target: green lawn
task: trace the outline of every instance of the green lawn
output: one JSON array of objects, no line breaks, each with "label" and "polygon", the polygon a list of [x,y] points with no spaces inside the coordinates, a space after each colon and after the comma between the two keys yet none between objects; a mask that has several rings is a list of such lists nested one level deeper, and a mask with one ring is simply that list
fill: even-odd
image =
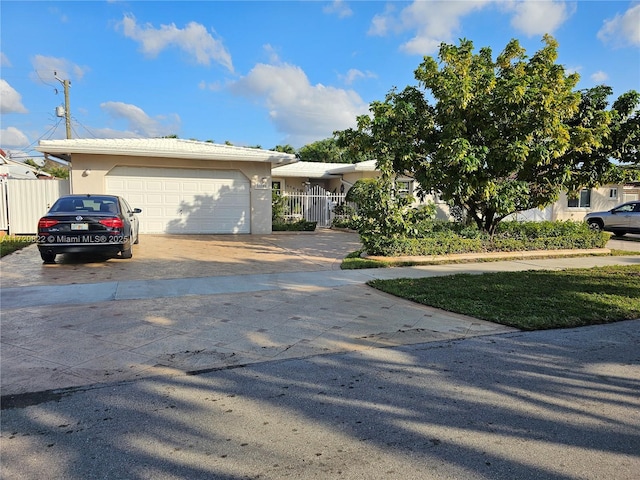
[{"label": "green lawn", "polygon": [[23,248],[35,242],[34,236],[26,237],[22,237],[10,235],[6,235],[1,237],[0,238],[0,257],[7,255]]},{"label": "green lawn", "polygon": [[640,318],[640,265],[634,265],[560,271],[535,271],[490,273],[479,275],[462,274],[450,276],[415,279],[373,280],[368,284],[382,291],[426,305],[526,330],[574,327]]}]

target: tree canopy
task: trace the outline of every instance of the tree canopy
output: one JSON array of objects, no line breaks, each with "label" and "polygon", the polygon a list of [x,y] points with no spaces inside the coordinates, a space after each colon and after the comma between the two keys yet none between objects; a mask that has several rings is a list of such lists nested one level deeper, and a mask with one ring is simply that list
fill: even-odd
[{"label": "tree canopy", "polygon": [[424,193],[436,192],[450,204],[464,208],[480,229],[493,233],[498,223],[512,213],[545,206],[557,200],[561,191],[573,191],[584,186],[594,186],[620,177],[620,169],[610,160],[637,161],[638,143],[638,93],[629,91],[616,101],[612,110],[607,110],[607,99],[612,90],[605,86],[583,91],[574,91],[579,79],[578,74],[568,74],[562,65],[556,64],[558,43],[551,36],[544,36],[544,47],[529,58],[517,40],[511,40],[494,61],[491,49],[483,48],[476,54],[470,40],[461,40],[458,45],[441,44],[438,59],[426,56],[414,73],[419,85],[389,91],[384,101],[372,102],[369,115],[357,117],[357,128],[335,133],[339,145],[378,160],[378,165],[382,172],[413,175]]},{"label": "tree canopy", "polygon": [[308,144],[300,148],[296,154],[301,161],[335,163],[355,163],[368,159],[360,152],[344,148],[337,143],[336,139],[332,138],[328,138]]}]

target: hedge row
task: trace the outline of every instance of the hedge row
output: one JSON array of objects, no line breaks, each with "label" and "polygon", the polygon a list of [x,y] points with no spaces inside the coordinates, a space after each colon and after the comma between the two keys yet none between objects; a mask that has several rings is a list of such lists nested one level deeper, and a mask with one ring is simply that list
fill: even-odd
[{"label": "hedge row", "polygon": [[293,222],[272,222],[272,231],[315,231],[318,222],[314,222],[303,220]]},{"label": "hedge row", "polygon": [[609,238],[609,234],[591,230],[585,222],[505,222],[500,225],[497,233],[493,237],[470,227],[461,228],[452,223],[450,229],[439,225],[428,234],[420,238],[399,237],[389,238],[371,236],[366,241],[364,247],[368,254],[384,256],[424,256],[466,253],[505,252],[543,250],[604,248]]}]

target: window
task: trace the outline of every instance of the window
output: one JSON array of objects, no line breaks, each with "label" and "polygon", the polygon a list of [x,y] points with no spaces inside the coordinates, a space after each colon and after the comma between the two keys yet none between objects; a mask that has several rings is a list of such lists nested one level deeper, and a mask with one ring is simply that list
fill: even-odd
[{"label": "window", "polygon": [[618,199],[618,189],[616,188],[611,188],[609,191],[609,198],[612,199]]},{"label": "window", "polygon": [[591,194],[591,190],[587,189],[583,189],[577,198],[568,198],[568,208],[585,208],[590,207]]},{"label": "window", "polygon": [[405,196],[411,194],[411,187],[412,182],[410,181],[401,181],[397,180],[395,183],[397,195],[401,196]]},{"label": "window", "polygon": [[279,181],[272,181],[272,190],[278,193],[281,193],[281,182]]}]

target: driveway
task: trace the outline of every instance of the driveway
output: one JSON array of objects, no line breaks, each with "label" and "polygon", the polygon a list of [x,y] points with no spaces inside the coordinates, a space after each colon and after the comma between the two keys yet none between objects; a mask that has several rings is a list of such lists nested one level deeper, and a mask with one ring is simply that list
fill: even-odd
[{"label": "driveway", "polygon": [[320,354],[355,351],[511,332],[511,328],[415,304],[371,289],[364,284],[373,278],[413,277],[494,271],[581,267],[639,261],[637,257],[588,257],[568,259],[532,259],[482,263],[348,271],[338,269],[344,255],[361,248],[356,234],[322,230],[309,234],[280,234],[264,236],[144,236],[134,250],[133,260],[101,260],[61,256],[57,265],[43,265],[34,246],[2,259],[0,378],[3,396],[150,377],[179,375],[292,358],[304,358]]},{"label": "driveway", "polygon": [[139,244],[133,247],[133,259],[123,260],[118,258],[104,259],[95,256],[69,255],[57,255],[56,265],[43,265],[35,245],[15,253],[1,260],[2,275],[1,284],[3,288],[21,286],[75,284],[118,281],[200,277],[333,270],[339,269],[342,260],[347,254],[362,248],[357,234],[330,230],[321,230],[316,233],[289,233],[262,235],[141,235]]}]

